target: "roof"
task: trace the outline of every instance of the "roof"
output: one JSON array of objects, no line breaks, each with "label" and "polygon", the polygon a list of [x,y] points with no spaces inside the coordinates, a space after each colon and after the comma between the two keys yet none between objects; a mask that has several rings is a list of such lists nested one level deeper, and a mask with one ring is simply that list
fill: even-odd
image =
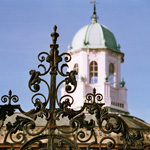
[{"label": "roof", "polygon": [[115,52],[120,52],[120,46],[118,46],[115,38],[113,34],[107,27],[96,22],[97,23],[92,23],[83,27],[80,29],[78,31],[75,35],[72,41],[72,45],[69,47],[69,51],[72,52],[74,52],[78,50],[86,48],[91,49],[108,49]]},{"label": "roof", "polygon": [[105,26],[98,23],[97,23],[96,6],[94,1],[94,10],[93,12],[92,23],[85,26],[78,30],[74,37],[72,41],[72,45],[68,46],[69,52],[74,52],[83,49],[95,49],[93,50],[100,49],[107,49],[112,51],[121,53],[120,50],[120,45],[117,45],[116,39],[115,38],[112,32]]},{"label": "roof", "polygon": [[130,129],[143,130],[150,130],[150,124],[146,123],[145,121],[134,116],[126,115],[121,115],[120,117],[124,120]]}]

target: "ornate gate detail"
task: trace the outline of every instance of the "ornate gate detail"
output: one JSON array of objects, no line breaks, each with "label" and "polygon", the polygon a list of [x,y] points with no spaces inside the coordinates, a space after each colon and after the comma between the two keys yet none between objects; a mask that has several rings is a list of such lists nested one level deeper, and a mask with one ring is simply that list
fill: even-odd
[{"label": "ornate gate detail", "polygon": [[[15,150],[14,144],[21,144],[20,150],[31,150],[35,148],[37,149],[44,150],[72,149],[79,150],[78,143],[87,143],[87,150],[91,148],[94,145],[98,145],[99,149],[100,150],[102,149],[102,145],[104,141],[107,141],[106,145],[108,149],[114,148],[116,143],[115,139],[108,135],[113,132],[120,135],[120,140],[122,140],[124,144],[124,150],[129,145],[133,146],[138,144],[142,145],[143,141],[143,136],[141,132],[134,132],[130,130],[125,122],[122,118],[117,115],[109,114],[107,109],[102,102],[103,97],[100,93],[96,93],[96,89],[94,88],[92,93],[88,93],[86,96],[86,100],[83,106],[80,110],[75,110],[71,107],[74,102],[73,97],[69,94],[75,92],[77,85],[76,79],[75,77],[77,73],[76,71],[64,72],[64,71],[68,64],[62,64],[63,60],[68,63],[71,59],[71,55],[69,53],[65,53],[59,54],[58,48],[59,46],[56,42],[59,35],[56,31],[58,27],[54,26],[54,31],[51,35],[53,42],[50,46],[50,53],[42,52],[38,55],[38,60],[42,63],[37,66],[42,69],[43,72],[32,70],[29,72],[31,76],[28,84],[30,89],[34,94],[31,99],[32,102],[35,108],[27,112],[23,111],[20,105],[12,105],[11,102],[17,103],[19,99],[17,95],[12,95],[12,92],[10,91],[8,96],[4,95],[0,100],[4,103],[9,103],[4,105],[0,105],[0,129],[2,128],[7,117],[15,114],[15,111],[19,111],[21,115],[16,115],[16,119],[15,122],[8,122],[6,125],[7,132],[4,139],[3,143],[10,146],[12,150]],[[65,89],[68,94],[63,96],[59,99],[57,95],[58,95],[58,90],[61,84],[65,82]],[[96,130],[97,128],[102,132],[107,135],[99,140],[97,139]],[[45,125],[36,130],[37,126],[36,122],[39,118],[44,120]],[[47,88],[47,96],[41,93],[40,92],[41,88],[41,84],[45,84]],[[57,86],[56,82],[56,78],[58,74],[65,78]],[[42,77],[50,74],[50,84],[44,79]],[[68,121],[63,126],[60,121],[64,119]],[[93,119],[87,120],[86,117],[91,115]],[[46,63],[48,65],[43,65]]]}]

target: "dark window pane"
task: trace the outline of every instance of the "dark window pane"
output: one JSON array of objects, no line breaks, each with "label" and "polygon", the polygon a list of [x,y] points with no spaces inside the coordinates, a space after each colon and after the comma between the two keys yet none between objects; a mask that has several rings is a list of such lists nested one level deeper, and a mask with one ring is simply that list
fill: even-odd
[{"label": "dark window pane", "polygon": [[93,71],[93,67],[91,65],[90,70],[91,71]]},{"label": "dark window pane", "polygon": [[99,70],[98,69],[97,65],[96,67],[95,65],[95,71]]}]

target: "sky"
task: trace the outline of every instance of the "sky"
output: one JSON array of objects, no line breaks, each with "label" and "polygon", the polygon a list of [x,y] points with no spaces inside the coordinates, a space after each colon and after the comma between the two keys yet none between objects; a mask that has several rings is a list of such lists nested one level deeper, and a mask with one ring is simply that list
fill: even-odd
[{"label": "sky", "polygon": [[[18,95],[20,99],[18,103],[20,103],[23,110],[30,110],[33,106],[31,100],[33,94],[28,87],[28,82],[30,78],[29,71],[32,69],[38,70],[38,66],[40,63],[37,58],[38,54],[43,51],[49,52],[49,46],[52,42],[50,35],[53,30],[53,26],[57,24],[59,36],[58,41],[60,53],[68,51],[67,50],[68,45],[70,45],[75,34],[80,28],[92,22],[93,4],[90,4],[90,0],[23,0],[0,0],[0,97],[6,94],[7,95],[10,88],[14,94]],[[125,60],[121,67],[121,76],[126,82],[128,106],[130,114],[144,120],[150,124],[150,95],[149,97],[150,89],[150,42],[149,38],[150,34],[150,0],[97,0],[96,9],[98,17],[98,23],[105,25],[111,30],[116,38],[117,43],[121,45],[121,50],[125,55]],[[58,82],[62,79],[58,78]]]}]

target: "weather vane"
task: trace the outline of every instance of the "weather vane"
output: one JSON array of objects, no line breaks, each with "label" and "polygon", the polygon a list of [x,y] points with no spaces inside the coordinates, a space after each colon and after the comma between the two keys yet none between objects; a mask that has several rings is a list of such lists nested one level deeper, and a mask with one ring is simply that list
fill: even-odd
[{"label": "weather vane", "polygon": [[96,14],[96,4],[98,4],[95,0],[94,1],[90,1],[91,5],[93,2],[94,6],[94,10],[92,18],[92,23],[97,23],[98,16]]},{"label": "weather vane", "polygon": [[93,1],[90,1],[91,4],[94,3],[94,5],[99,3],[96,2],[96,0]]}]

